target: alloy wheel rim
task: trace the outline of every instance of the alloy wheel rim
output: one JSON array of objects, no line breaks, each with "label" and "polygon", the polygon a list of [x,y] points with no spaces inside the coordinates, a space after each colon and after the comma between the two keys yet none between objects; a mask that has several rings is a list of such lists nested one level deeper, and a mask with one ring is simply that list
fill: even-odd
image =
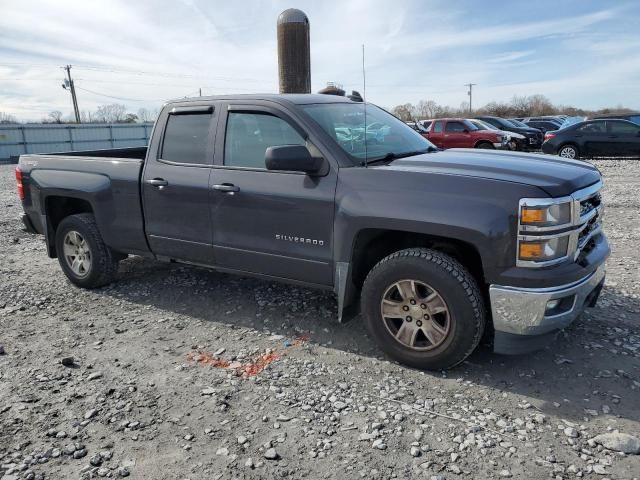
[{"label": "alloy wheel rim", "polygon": [[388,287],[383,296],[381,303],[381,313],[383,322],[387,330],[394,339],[405,347],[419,351],[427,351],[437,348],[447,339],[451,330],[451,318],[448,306],[438,291],[426,283],[410,279],[406,279],[394,283]]},{"label": "alloy wheel rim", "polygon": [[571,158],[571,159],[575,158],[576,153],[574,148],[569,147],[565,147],[560,151],[560,156],[566,158]]},{"label": "alloy wheel rim", "polygon": [[84,277],[88,275],[91,267],[91,252],[88,244],[85,238],[80,233],[72,230],[65,235],[63,242],[63,252],[66,263],[75,275],[79,277]]}]

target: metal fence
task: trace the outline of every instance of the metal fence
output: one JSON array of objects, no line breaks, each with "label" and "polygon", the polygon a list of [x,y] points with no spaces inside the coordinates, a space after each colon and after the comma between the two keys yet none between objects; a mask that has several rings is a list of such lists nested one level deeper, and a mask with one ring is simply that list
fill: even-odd
[{"label": "metal fence", "polygon": [[17,161],[19,155],[30,153],[52,153],[70,151],[106,149],[144,146],[148,144],[153,123],[138,123],[134,124],[45,124],[0,125],[0,163],[12,163]]}]

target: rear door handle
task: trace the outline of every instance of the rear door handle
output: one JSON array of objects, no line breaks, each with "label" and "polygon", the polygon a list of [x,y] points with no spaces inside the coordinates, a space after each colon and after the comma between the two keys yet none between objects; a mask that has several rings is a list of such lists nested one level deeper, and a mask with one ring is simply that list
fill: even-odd
[{"label": "rear door handle", "polygon": [[164,179],[160,178],[153,178],[155,179],[150,179],[146,181],[146,183],[152,186],[161,188],[164,187],[168,186],[168,182]]},{"label": "rear door handle", "polygon": [[229,183],[225,183],[221,184],[214,184],[212,187],[214,190],[232,194],[240,191],[239,187]]}]

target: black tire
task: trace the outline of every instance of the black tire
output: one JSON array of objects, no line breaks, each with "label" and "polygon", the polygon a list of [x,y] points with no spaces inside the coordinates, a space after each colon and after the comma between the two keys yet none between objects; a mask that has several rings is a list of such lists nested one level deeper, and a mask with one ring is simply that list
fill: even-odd
[{"label": "black tire", "polygon": [[[421,369],[449,369],[459,364],[467,358],[479,344],[485,328],[485,308],[481,293],[476,282],[470,274],[459,262],[447,255],[440,252],[424,248],[414,248],[399,251],[388,256],[375,265],[365,280],[361,296],[361,309],[368,330],[380,348],[392,358],[404,364]],[[449,330],[441,344],[431,350],[417,351],[396,340],[387,327],[381,311],[381,301],[391,285],[405,279],[412,279],[434,287],[448,308],[449,322]]]},{"label": "black tire", "polygon": [[495,149],[495,148],[492,143],[491,143],[484,141],[485,142],[481,142],[476,145],[475,148],[482,149]]},{"label": "black tire", "polygon": [[[64,273],[72,283],[80,287],[89,289],[96,288],[109,284],[115,279],[118,269],[118,261],[115,253],[104,243],[94,218],[92,214],[83,213],[69,216],[63,219],[57,227],[55,240],[58,259]],[[70,232],[77,232],[86,242],[89,251],[88,262],[89,266],[84,274],[80,275],[73,270],[65,253],[64,245],[65,239]]]},{"label": "black tire", "polygon": [[[577,159],[581,156],[577,146],[573,144],[562,144],[558,149],[558,156],[564,158],[573,159]],[[570,151],[574,152],[572,157]],[[563,153],[565,151],[567,152],[564,156]]]}]

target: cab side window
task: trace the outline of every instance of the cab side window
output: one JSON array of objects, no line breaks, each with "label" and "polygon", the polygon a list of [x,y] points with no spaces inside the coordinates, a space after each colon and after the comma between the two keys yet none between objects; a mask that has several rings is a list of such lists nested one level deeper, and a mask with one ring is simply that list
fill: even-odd
[{"label": "cab side window", "polygon": [[206,164],[211,163],[206,153],[207,149],[210,128],[212,117],[212,113],[201,113],[169,115],[164,135],[160,159],[173,162],[195,164]]},{"label": "cab side window", "polygon": [[433,132],[436,133],[441,133],[443,130],[443,122],[441,121],[436,121],[434,124],[433,128]]},{"label": "cab side window", "polygon": [[266,113],[230,112],[227,121],[224,157],[224,165],[239,167],[265,169],[265,151],[270,146],[293,145],[305,145],[305,140],[291,125],[281,118]]},{"label": "cab side window", "polygon": [[577,131],[584,133],[605,133],[606,131],[605,126],[605,122],[604,121],[600,122],[595,122],[587,123],[577,128]]}]

